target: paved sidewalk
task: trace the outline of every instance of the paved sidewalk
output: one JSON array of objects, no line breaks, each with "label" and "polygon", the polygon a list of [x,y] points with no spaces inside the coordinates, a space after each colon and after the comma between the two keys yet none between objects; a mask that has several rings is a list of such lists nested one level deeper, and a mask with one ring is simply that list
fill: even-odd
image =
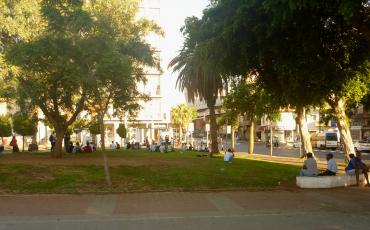
[{"label": "paved sidewalk", "polygon": [[347,188],[326,190],[298,190],[245,191],[210,193],[195,193],[177,192],[120,194],[102,195],[22,195],[0,196],[0,229],[105,229],[198,229],[306,229],[369,229],[370,223],[370,188],[363,188],[351,187]]}]

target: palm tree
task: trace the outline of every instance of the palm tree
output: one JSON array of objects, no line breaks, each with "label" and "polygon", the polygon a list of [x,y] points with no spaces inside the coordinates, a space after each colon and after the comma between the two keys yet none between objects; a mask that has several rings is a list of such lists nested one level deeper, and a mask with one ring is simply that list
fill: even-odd
[{"label": "palm tree", "polygon": [[185,25],[182,29],[185,39],[183,46],[178,55],[169,63],[169,67],[172,67],[174,72],[178,72],[178,77],[176,85],[182,92],[186,91],[188,99],[192,102],[196,99],[203,101],[205,101],[209,110],[210,118],[211,149],[211,153],[218,153],[217,132],[217,126],[215,108],[216,100],[223,90],[223,78],[221,74],[215,72],[211,62],[211,58],[209,58],[209,51],[207,48],[207,41],[201,38],[200,34],[204,33],[202,25],[202,21],[197,18],[193,17],[185,20]]}]

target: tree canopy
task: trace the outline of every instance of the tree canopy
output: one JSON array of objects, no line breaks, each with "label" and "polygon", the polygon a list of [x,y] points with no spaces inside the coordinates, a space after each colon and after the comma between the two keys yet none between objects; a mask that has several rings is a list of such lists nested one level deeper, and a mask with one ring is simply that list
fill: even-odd
[{"label": "tree canopy", "polygon": [[0,117],[0,137],[8,137],[12,135],[12,126],[11,121],[9,117],[10,116],[6,116],[2,115]]},{"label": "tree canopy", "polygon": [[354,92],[360,99],[362,92],[356,88],[350,88],[351,85],[357,87],[367,83],[369,74],[369,54],[370,43],[366,31],[369,23],[368,18],[370,13],[368,1],[284,1],[267,0],[259,1],[229,0],[219,0],[214,2],[205,12],[202,20],[212,24],[215,36],[207,40],[207,44],[211,47],[218,60],[217,67],[225,74],[232,77],[251,75],[257,76],[264,89],[276,97],[282,98],[282,106],[289,106],[301,107],[320,104],[324,99],[335,109],[343,144],[349,147],[344,149],[347,155],[352,147],[348,127],[345,123],[344,113],[348,92]]}]

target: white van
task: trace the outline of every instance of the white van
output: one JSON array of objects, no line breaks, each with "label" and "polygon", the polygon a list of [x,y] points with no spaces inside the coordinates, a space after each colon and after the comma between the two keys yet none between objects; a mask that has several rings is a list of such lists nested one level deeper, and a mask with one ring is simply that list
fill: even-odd
[{"label": "white van", "polygon": [[339,135],[337,132],[330,131],[326,131],[326,132],[314,134],[311,137],[311,141],[312,145],[314,148],[325,149],[331,149],[335,150],[340,146]]}]

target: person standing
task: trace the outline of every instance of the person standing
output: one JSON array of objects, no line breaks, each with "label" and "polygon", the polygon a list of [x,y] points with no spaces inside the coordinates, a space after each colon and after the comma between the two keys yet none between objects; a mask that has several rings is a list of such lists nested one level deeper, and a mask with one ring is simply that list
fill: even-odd
[{"label": "person standing", "polygon": [[51,144],[51,151],[53,151],[56,141],[56,135],[54,131],[51,135],[50,134],[49,140]]},{"label": "person standing", "polygon": [[71,140],[70,135],[67,131],[64,136],[64,147],[66,152],[70,151],[69,150],[70,138]]},{"label": "person standing", "polygon": [[317,163],[315,159],[313,159],[313,154],[311,153],[307,153],[306,155],[307,159],[305,160],[302,168],[300,172],[300,176],[317,176]]},{"label": "person standing", "polygon": [[19,152],[19,150],[16,137],[13,135],[12,139],[10,143],[10,146],[12,146],[12,150],[14,152],[12,153]]}]

